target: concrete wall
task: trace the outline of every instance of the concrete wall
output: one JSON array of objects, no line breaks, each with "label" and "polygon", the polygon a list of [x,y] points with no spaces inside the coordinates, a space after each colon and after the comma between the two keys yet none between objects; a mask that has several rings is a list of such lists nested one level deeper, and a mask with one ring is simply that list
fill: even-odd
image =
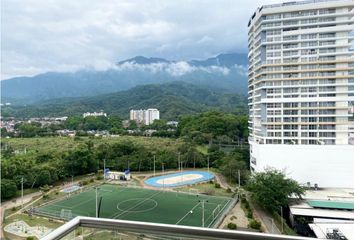
[{"label": "concrete wall", "polygon": [[250,141],[251,152],[251,156],[257,160],[255,165],[251,163],[251,167],[258,172],[270,167],[280,170],[284,170],[288,177],[292,178],[303,184],[310,182],[312,186],[316,183],[321,187],[354,188],[354,145],[285,145],[257,144]]}]

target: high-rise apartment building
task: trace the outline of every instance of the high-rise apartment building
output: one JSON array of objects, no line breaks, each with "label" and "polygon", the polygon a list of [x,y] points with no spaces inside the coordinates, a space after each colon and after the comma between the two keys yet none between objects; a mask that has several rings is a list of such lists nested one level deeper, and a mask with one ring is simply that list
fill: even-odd
[{"label": "high-rise apartment building", "polygon": [[152,124],[154,120],[159,120],[160,118],[159,112],[158,109],[152,108],[150,108],[146,110],[130,110],[130,120],[134,120],[140,123],[142,123],[146,125],[148,125]]},{"label": "high-rise apartment building", "polygon": [[251,155],[251,171],[262,171],[268,167],[284,170],[288,175],[301,183],[326,187],[354,187],[354,146],[350,139],[354,131],[354,126],[352,108],[354,100],[354,75],[352,43],[354,38],[352,32],[354,24],[353,15],[354,1],[342,0],[310,0],[312,1],[293,2],[263,6],[255,11],[248,24],[249,52],[249,125],[250,135],[249,139]]}]

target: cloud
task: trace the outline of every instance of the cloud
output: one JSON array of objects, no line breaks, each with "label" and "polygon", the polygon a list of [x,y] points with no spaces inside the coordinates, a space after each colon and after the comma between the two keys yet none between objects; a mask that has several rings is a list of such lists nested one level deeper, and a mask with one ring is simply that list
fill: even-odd
[{"label": "cloud", "polygon": [[191,71],[190,67],[182,62],[194,58],[204,58],[227,52],[247,52],[247,21],[257,7],[263,4],[271,2],[277,2],[277,0],[256,0],[248,1],[222,0],[218,1],[210,0],[182,0],[176,1],[154,0],[107,0],[103,1],[91,0],[78,1],[66,0],[2,0],[2,19],[1,23],[2,33],[2,68],[1,73],[2,79],[9,77],[24,75],[32,75],[48,71],[71,71],[89,66],[99,69],[110,68],[112,64],[118,60],[123,60],[138,55],[161,57],[177,60],[178,64],[171,69],[171,74],[178,74]]},{"label": "cloud", "polygon": [[[166,63],[165,62],[145,64],[140,64],[133,62],[126,62],[122,64],[113,67],[112,69],[119,71],[143,71],[153,73],[161,73],[163,72],[175,77],[179,77],[197,71],[201,72],[218,74],[227,75],[230,73],[231,69],[226,67],[216,66],[208,66],[206,67],[194,66],[185,61],[180,61],[176,62],[172,62]],[[240,66],[235,65],[234,69],[241,72],[244,68]],[[246,73],[241,73],[244,74]]]}]

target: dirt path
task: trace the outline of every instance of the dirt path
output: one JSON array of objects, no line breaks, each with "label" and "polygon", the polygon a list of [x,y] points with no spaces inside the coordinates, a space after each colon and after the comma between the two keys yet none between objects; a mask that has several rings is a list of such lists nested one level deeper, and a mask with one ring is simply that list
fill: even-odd
[{"label": "dirt path", "polygon": [[265,232],[268,233],[277,234],[281,234],[281,232],[275,224],[274,225],[273,218],[270,216],[263,210],[258,206],[254,204],[252,204],[253,209],[254,211],[254,215],[261,221],[262,225],[265,229]]},{"label": "dirt path", "polygon": [[[15,199],[3,202],[1,204],[4,209],[9,209],[13,207],[16,207],[21,206],[22,202],[21,197],[20,197],[15,198]],[[35,192],[30,194],[24,195],[23,202],[23,204],[27,204],[29,202],[35,197],[39,196],[43,193],[39,192]]]},{"label": "dirt path", "polygon": [[243,228],[247,228],[249,222],[242,208],[241,209],[241,205],[240,200],[235,206],[228,214],[223,221],[219,227],[221,229],[223,229],[227,228],[227,224],[231,222],[236,224],[237,226],[238,227]]}]

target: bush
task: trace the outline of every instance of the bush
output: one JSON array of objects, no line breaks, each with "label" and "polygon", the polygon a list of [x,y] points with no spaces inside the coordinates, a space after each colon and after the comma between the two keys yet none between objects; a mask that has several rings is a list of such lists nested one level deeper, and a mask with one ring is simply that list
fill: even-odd
[{"label": "bush", "polygon": [[227,188],[226,192],[229,193],[231,193],[233,191],[229,188]]},{"label": "bush", "polygon": [[237,225],[234,223],[230,222],[229,224],[228,222],[227,228],[230,229],[234,230],[237,229]]},{"label": "bush", "polygon": [[215,183],[215,188],[220,188],[221,187],[219,183]]},{"label": "bush", "polygon": [[100,175],[96,177],[96,180],[102,180],[103,178],[104,177]]},{"label": "bush", "polygon": [[46,183],[44,186],[40,187],[40,190],[44,192],[48,192],[50,190],[51,186],[48,186]]},{"label": "bush", "polygon": [[95,182],[94,181],[94,179],[92,178],[88,181],[91,183]]},{"label": "bush", "polygon": [[244,207],[248,210],[250,210],[250,206],[248,202],[247,201],[244,203]]},{"label": "bush", "polygon": [[83,184],[83,186],[88,184],[89,182],[87,180],[83,180],[81,183],[82,186]]},{"label": "bush", "polygon": [[215,194],[215,190],[213,189],[206,189],[205,192],[206,195],[214,195]]},{"label": "bush", "polygon": [[248,210],[247,217],[248,218],[252,219],[253,217],[253,213],[251,209],[249,212]]},{"label": "bush", "polygon": [[43,199],[45,200],[49,199],[49,195],[45,194],[44,196],[43,194]]},{"label": "bush", "polygon": [[35,237],[31,236],[29,236],[25,239],[28,240],[35,240]]},{"label": "bush", "polygon": [[258,221],[254,219],[252,219],[249,223],[249,227],[256,230],[260,230],[261,226],[261,223]]}]

